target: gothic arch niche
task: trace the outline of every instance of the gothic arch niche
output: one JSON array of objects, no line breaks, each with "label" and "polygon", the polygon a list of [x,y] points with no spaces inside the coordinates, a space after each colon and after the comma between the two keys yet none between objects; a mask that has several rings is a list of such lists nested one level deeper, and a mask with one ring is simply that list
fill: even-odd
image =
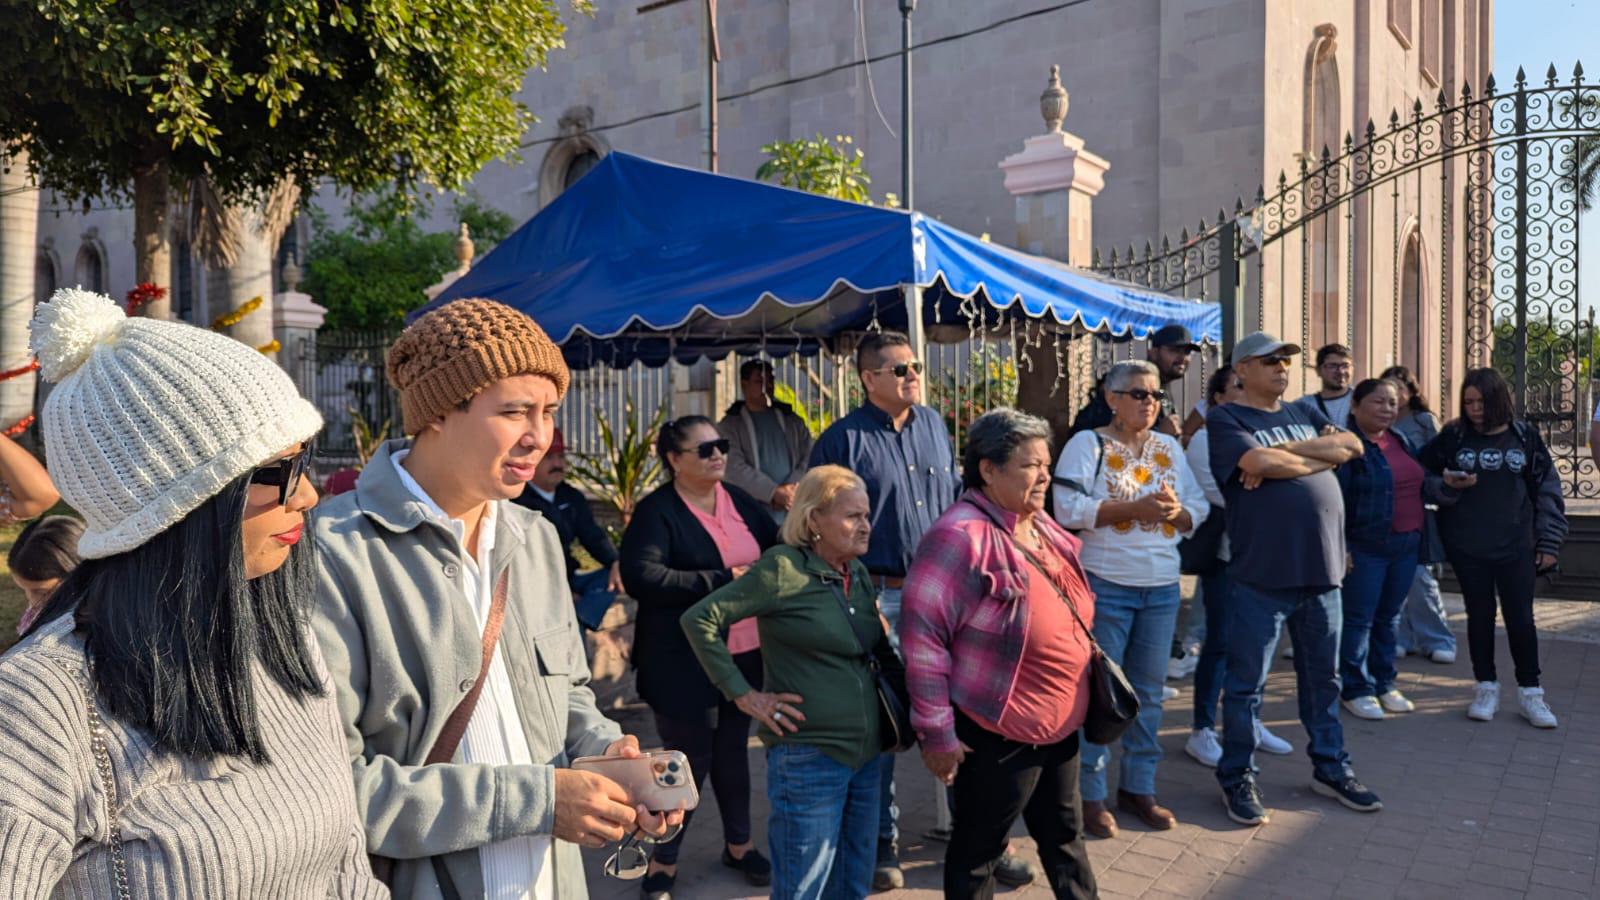
[{"label": "gothic arch niche", "polygon": [[597,164],[611,149],[605,139],[589,130],[593,124],[594,112],[589,106],[576,106],[568,109],[558,121],[561,136],[548,150],[540,167],[537,186],[540,208],[545,207]]},{"label": "gothic arch niche", "polygon": [[1432,367],[1424,365],[1426,341],[1425,329],[1426,287],[1424,280],[1424,250],[1419,230],[1414,223],[1402,243],[1401,267],[1399,275],[1400,292],[1396,300],[1395,329],[1396,363],[1406,366],[1421,383]]},{"label": "gothic arch niche", "polygon": [[97,229],[91,227],[82,237],[82,241],[75,260],[74,271],[77,286],[102,294],[107,292],[108,278],[105,250],[98,237]]},{"label": "gothic arch niche", "polygon": [[[1319,25],[1307,54],[1305,77],[1303,151],[1308,177],[1305,201],[1308,210],[1321,206],[1326,196],[1337,196],[1341,190],[1337,168],[1321,169],[1325,149],[1330,158],[1336,158],[1342,150],[1341,90],[1339,69],[1335,55],[1337,30],[1332,24]],[[1336,208],[1308,222],[1309,238],[1304,265],[1308,267],[1309,294],[1306,299],[1304,343],[1309,351],[1326,344],[1345,341],[1339,284],[1344,270],[1339,236],[1342,214]]]},{"label": "gothic arch niche", "polygon": [[47,244],[40,248],[36,255],[35,272],[35,304],[47,302],[60,285],[60,265],[53,248]]}]

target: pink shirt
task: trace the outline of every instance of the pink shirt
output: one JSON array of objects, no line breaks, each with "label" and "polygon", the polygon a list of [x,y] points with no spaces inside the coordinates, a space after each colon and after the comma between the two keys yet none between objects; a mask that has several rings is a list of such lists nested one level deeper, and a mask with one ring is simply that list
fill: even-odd
[{"label": "pink shirt", "polygon": [[1424,471],[1395,437],[1386,431],[1380,436],[1378,443],[1390,468],[1392,477],[1394,506],[1391,532],[1397,534],[1403,534],[1422,530],[1424,522],[1424,512],[1422,494]]},{"label": "pink shirt", "polygon": [[[715,489],[715,512],[708,514],[686,498],[684,503],[711,537],[720,554],[723,565],[729,569],[754,564],[763,552],[722,484],[718,483]],[[750,618],[735,623],[730,627],[727,642],[730,654],[738,654],[759,648],[759,639],[756,618]]]}]

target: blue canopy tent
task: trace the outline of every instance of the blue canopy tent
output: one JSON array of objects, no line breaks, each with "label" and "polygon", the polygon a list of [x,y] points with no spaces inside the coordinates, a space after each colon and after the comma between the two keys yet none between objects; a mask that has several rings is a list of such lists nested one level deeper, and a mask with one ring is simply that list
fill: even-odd
[{"label": "blue canopy tent", "polygon": [[[909,330],[937,339],[1021,319],[1118,336],[1142,337],[1166,323],[1181,323],[1202,340],[1221,342],[1221,310],[1215,303],[1194,303],[995,245],[913,212],[867,206],[614,152],[411,317],[455,299],[486,296],[530,314],[562,346],[570,366],[684,363],[734,352],[778,355],[829,348],[875,327]],[[921,307],[920,329],[907,319],[907,300]]]}]

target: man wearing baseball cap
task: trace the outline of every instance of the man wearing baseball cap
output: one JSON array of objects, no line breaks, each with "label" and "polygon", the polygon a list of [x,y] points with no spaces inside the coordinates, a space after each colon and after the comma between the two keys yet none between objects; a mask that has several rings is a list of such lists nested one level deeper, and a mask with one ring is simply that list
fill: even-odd
[{"label": "man wearing baseball cap", "polygon": [[1364,452],[1360,439],[1339,429],[1319,412],[1280,402],[1289,384],[1289,367],[1301,348],[1259,331],[1237,342],[1231,360],[1244,388],[1243,398],[1208,411],[1206,427],[1211,469],[1226,498],[1226,523],[1232,555],[1228,573],[1233,584],[1223,703],[1223,753],[1216,770],[1230,819],[1245,825],[1262,825],[1270,818],[1254,779],[1255,720],[1280,631],[1286,627],[1293,645],[1302,722],[1310,738],[1314,791],[1361,812],[1381,810],[1381,800],[1355,777],[1345,750],[1338,711],[1340,692],[1337,664],[1342,617],[1340,586],[1345,570],[1343,497],[1332,469]]},{"label": "man wearing baseball cap", "polygon": [[639,830],[661,835],[683,812],[654,815],[609,778],[567,766],[577,756],[639,756],[638,743],[596,707],[555,526],[511,501],[522,493],[552,441],[554,414],[570,380],[560,350],[528,316],[491,300],[458,300],[434,310],[408,326],[387,353],[386,374],[399,393],[407,439],[386,442],[363,469],[354,491],[332,499],[314,525],[318,562],[317,609],[312,619],[334,684],[370,852],[396,898],[497,897],[580,900],[588,895],[579,845],[598,848]]},{"label": "man wearing baseball cap", "polygon": [[[622,588],[617,548],[609,535],[598,523],[584,494],[565,481],[567,461],[566,447],[561,429],[556,428],[550,445],[538,465],[533,478],[515,502],[543,515],[557,529],[558,541],[563,551],[568,581],[580,624],[591,630],[597,629]],[[580,574],[578,561],[571,550],[576,540],[601,568]]]}]

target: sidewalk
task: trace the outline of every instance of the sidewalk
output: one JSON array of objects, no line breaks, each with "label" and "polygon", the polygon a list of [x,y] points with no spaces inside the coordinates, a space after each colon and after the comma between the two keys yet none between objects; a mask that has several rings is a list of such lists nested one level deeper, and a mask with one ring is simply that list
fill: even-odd
[{"label": "sidewalk", "polygon": [[[1181,821],[1175,831],[1152,833],[1123,815],[1118,839],[1088,844],[1103,897],[1164,898],[1441,898],[1579,898],[1600,896],[1600,603],[1539,601],[1543,685],[1562,726],[1554,731],[1535,730],[1518,716],[1508,652],[1501,637],[1502,709],[1494,723],[1472,723],[1464,714],[1472,684],[1459,597],[1446,596],[1461,646],[1457,663],[1442,666],[1412,657],[1400,661],[1401,688],[1417,705],[1417,712],[1375,723],[1344,717],[1346,743],[1359,776],[1383,798],[1386,809],[1374,815],[1356,814],[1310,792],[1305,734],[1297,719],[1292,668],[1281,660],[1272,674],[1263,715],[1273,730],[1296,745],[1293,757],[1258,756],[1261,786],[1274,817],[1260,829],[1241,828],[1226,818],[1212,772],[1195,763],[1181,750],[1188,731],[1191,681],[1174,682],[1184,693],[1168,704],[1160,738],[1166,755],[1159,772],[1159,797]],[[920,837],[933,822],[934,783],[913,751],[900,757],[898,782],[907,889],[873,896],[895,900],[940,897],[942,845]],[[689,900],[721,900],[767,896],[719,865],[721,827],[709,788],[683,851],[675,896]],[[587,851],[588,888],[596,900],[638,897],[638,882],[617,882],[599,874],[606,852]],[[763,752],[752,740],[753,813],[756,845],[766,852]],[[1034,846],[1019,821],[1015,849],[1036,861]],[[1047,899],[1048,887],[1038,884],[999,895]],[[629,725],[648,724],[648,713],[629,717]]]}]

